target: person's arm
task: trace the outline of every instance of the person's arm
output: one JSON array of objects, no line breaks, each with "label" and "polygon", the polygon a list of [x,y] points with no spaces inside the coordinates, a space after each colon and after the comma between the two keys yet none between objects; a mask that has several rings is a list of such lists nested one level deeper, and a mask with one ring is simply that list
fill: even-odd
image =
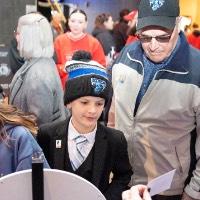
[{"label": "person's arm", "polygon": [[[188,185],[185,187],[183,195],[182,200],[195,200],[200,199],[200,105],[195,107],[196,121],[196,131],[197,135],[195,144],[192,145],[195,145],[195,149],[196,157],[197,162],[196,163],[195,169],[192,174],[194,174],[193,175]],[[200,94],[198,94],[197,97],[193,98],[196,105],[198,105],[200,96]],[[191,158],[191,159],[195,159],[196,158]]]},{"label": "person's arm", "polygon": [[119,133],[113,133],[117,135],[115,136],[117,137],[113,138],[113,143],[115,143],[115,161],[113,169],[112,168],[113,177],[110,184],[108,188],[104,194],[107,200],[121,200],[121,196],[122,192],[128,188],[128,184],[130,181],[132,173],[132,168],[129,162],[128,154],[127,149],[127,143],[125,138],[122,132],[117,132]]},{"label": "person's arm", "polygon": [[[13,148],[14,153],[15,171],[19,171],[32,168],[32,156],[35,154],[42,154],[43,152],[39,145],[35,139],[32,135],[28,130],[21,126],[15,126],[12,131],[16,133],[11,133],[16,136],[12,137],[13,141],[11,141],[14,145],[14,150]],[[47,162],[45,156],[44,159],[44,166],[45,168],[49,168],[49,164]]]},{"label": "person's arm", "polygon": [[93,49],[91,49],[92,53],[92,59],[96,61],[101,64],[101,65],[106,66],[106,58],[102,47],[99,41],[95,38],[94,38],[89,41],[93,44],[91,45]]},{"label": "person's arm", "polygon": [[137,186],[132,186],[131,189],[127,190],[122,193],[122,200],[151,200],[150,194],[149,193],[147,189],[147,186],[143,185],[135,185]]}]

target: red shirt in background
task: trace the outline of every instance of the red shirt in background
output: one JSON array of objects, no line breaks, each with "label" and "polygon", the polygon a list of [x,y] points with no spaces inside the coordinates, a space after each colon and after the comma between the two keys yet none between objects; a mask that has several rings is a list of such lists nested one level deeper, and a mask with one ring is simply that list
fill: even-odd
[{"label": "red shirt in background", "polygon": [[187,35],[187,39],[189,44],[190,44],[194,47],[198,49],[200,49],[200,31],[198,30],[196,30],[191,33]]},{"label": "red shirt in background", "polygon": [[138,40],[137,36],[131,35],[129,35],[127,39],[126,44],[127,45],[133,42]]},{"label": "red shirt in background", "polygon": [[92,59],[104,66],[106,66],[106,61],[103,49],[101,45],[97,39],[92,36],[88,34],[84,34],[82,38],[76,39],[77,40],[71,38],[68,33],[66,33],[59,36],[55,39],[54,46],[57,58],[57,66],[58,70],[61,80],[63,88],[65,87],[65,83],[67,78],[67,74],[65,71],[65,65],[66,61],[72,60],[71,59],[74,52],[80,50],[84,50],[90,52],[92,56]]}]

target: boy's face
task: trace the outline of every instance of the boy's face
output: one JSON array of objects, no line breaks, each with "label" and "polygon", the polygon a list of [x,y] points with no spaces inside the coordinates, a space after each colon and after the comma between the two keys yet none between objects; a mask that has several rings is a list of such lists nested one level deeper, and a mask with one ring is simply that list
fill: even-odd
[{"label": "boy's face", "polygon": [[90,96],[83,96],[85,97],[81,97],[75,100],[68,105],[69,108],[71,108],[72,114],[72,121],[73,125],[78,132],[81,133],[88,133],[94,130],[94,129],[96,125],[97,121],[101,115],[102,112],[104,108],[105,101],[103,98]]}]

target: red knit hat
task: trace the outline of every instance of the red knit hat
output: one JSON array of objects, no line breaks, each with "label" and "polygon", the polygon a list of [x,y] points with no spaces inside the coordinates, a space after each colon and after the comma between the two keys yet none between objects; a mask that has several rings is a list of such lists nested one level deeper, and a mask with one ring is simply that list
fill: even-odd
[{"label": "red knit hat", "polygon": [[133,19],[134,19],[134,18],[138,11],[136,10],[131,11],[128,15],[126,15],[124,16],[124,20],[129,21]]}]

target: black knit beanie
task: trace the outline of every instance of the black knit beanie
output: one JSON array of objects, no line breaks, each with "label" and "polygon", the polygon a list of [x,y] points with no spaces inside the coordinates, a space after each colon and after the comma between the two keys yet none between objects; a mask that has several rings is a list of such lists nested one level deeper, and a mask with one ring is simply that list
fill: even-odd
[{"label": "black knit beanie", "polygon": [[105,68],[95,61],[91,60],[92,61],[77,61],[73,60],[66,63],[66,70],[68,73],[68,79],[65,86],[64,101],[64,105],[68,104],[74,100],[84,96],[89,96],[100,97],[105,99],[105,106],[111,96],[112,92],[111,82],[109,80],[108,75]]}]

